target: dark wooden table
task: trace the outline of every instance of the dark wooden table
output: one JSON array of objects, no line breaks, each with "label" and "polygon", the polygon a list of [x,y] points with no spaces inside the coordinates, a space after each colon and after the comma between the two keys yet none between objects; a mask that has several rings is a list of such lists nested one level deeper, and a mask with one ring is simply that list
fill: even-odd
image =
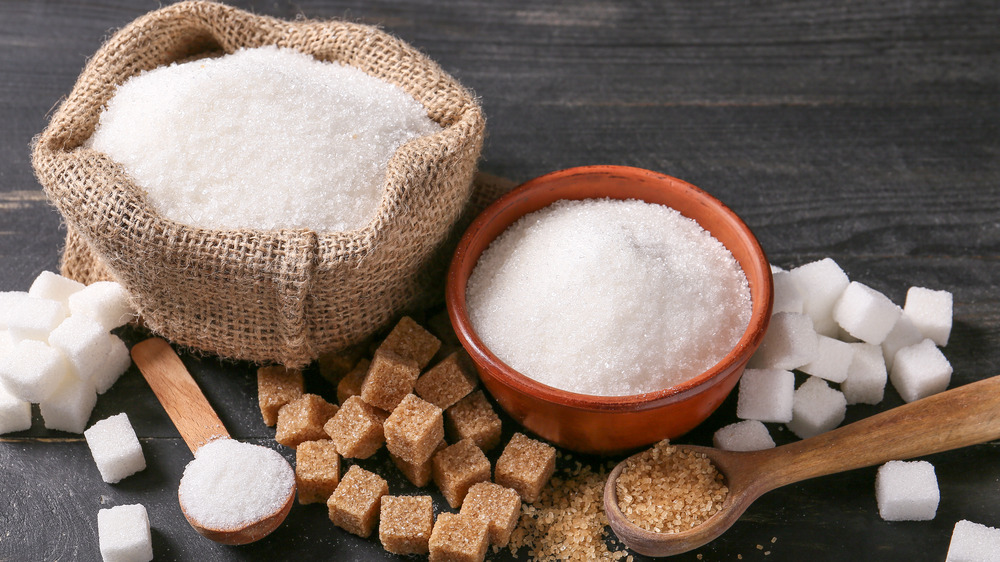
[{"label": "dark wooden table", "polygon": [[[685,179],[718,196],[748,222],[774,263],[788,267],[831,255],[854,278],[902,303],[909,285],[950,290],[955,298],[954,331],[945,353],[954,367],[953,387],[996,374],[1000,359],[1000,4],[990,1],[876,1],[759,3],[719,0],[703,2],[501,2],[490,0],[341,1],[238,1],[239,6],[282,17],[341,18],[379,25],[423,50],[481,97],[489,122],[481,170],[518,181],[570,166],[606,163],[645,167]],[[127,411],[142,442],[149,468],[115,486],[101,482],[82,436],[45,430],[37,413],[31,431],[0,436],[0,560],[99,560],[96,514],[100,508],[139,501],[149,510],[157,559],[389,559],[375,540],[360,540],[333,527],[321,505],[296,506],[284,527],[258,544],[236,548],[213,544],[190,530],[176,503],[176,485],[190,454],[135,368],[98,401],[92,420]],[[35,180],[29,161],[29,142],[45,125],[50,110],[68,93],[85,61],[112,31],[161,3],[154,1],[5,0],[0,5],[0,290],[25,290],[40,271],[56,269],[65,230]],[[1000,442],[927,457],[937,470],[942,499],[934,521],[889,523],[879,519],[874,496],[875,467],[827,477],[777,490],[758,501],[726,536],[678,560],[827,560],[943,560],[954,523],[960,519],[1000,525]],[[185,356],[187,364],[236,438],[275,446],[257,411],[253,366]],[[707,444],[714,429],[735,420],[732,398],[700,428],[681,441]],[[891,387],[881,407],[851,406],[848,422],[902,403]],[[393,472],[383,453],[369,464]],[[789,441],[789,431],[771,427],[779,442]],[[395,491],[407,490],[399,478],[389,481]],[[314,390],[329,394],[313,376]]]}]

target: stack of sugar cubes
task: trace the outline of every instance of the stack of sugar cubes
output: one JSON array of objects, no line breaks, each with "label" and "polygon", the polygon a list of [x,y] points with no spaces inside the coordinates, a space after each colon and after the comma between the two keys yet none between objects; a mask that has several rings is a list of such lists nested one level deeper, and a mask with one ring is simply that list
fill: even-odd
[{"label": "stack of sugar cubes", "polygon": [[111,330],[127,323],[134,315],[125,290],[119,283],[97,282],[87,286],[46,270],[37,277],[27,292],[0,292],[0,433],[28,430],[31,426],[31,403],[38,403],[46,428],[77,433],[83,433],[99,394],[105,393],[131,365],[128,347]]}]

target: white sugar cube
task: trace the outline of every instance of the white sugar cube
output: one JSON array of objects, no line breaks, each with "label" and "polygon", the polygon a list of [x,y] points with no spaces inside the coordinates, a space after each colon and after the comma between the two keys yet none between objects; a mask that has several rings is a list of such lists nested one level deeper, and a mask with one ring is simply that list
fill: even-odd
[{"label": "white sugar cube", "polygon": [[713,443],[716,448],[732,451],[756,451],[775,447],[775,443],[771,437],[765,425],[757,420],[744,420],[723,427],[716,431],[713,437]]},{"label": "white sugar cube", "polygon": [[96,321],[86,316],[74,315],[67,318],[57,327],[52,331],[48,338],[49,344],[63,353],[75,375],[82,380],[90,381],[108,355],[109,347],[108,332]]},{"label": "white sugar cube", "polygon": [[834,306],[849,283],[848,277],[836,262],[830,258],[825,258],[790,270],[791,275],[804,299],[802,311],[812,319],[815,331],[824,335],[835,337],[837,332],[837,327],[833,317]]},{"label": "white sugar cube", "polygon": [[951,538],[945,562],[997,562],[1000,558],[1000,529],[964,520],[960,520],[955,524]]},{"label": "white sugar cube", "polygon": [[6,329],[0,329],[0,361],[5,355],[9,354],[14,347],[15,343],[13,339],[9,333]]},{"label": "white sugar cube", "polygon": [[33,340],[46,341],[49,333],[63,321],[67,315],[66,306],[57,301],[32,297],[22,292],[20,297],[10,299],[9,306],[6,315],[6,328],[12,338],[16,341],[29,339]]},{"label": "white sugar cube", "polygon": [[794,374],[789,371],[780,369],[746,369],[740,379],[737,406],[737,417],[767,422],[777,422],[782,423],[791,421],[794,390]]},{"label": "white sugar cube", "polygon": [[844,420],[846,413],[846,399],[841,391],[829,387],[826,381],[817,377],[810,377],[794,392],[793,407],[793,418],[786,426],[800,438],[804,439],[815,436],[835,428]]},{"label": "white sugar cube", "polygon": [[0,383],[0,434],[27,430],[31,428],[31,408],[30,403],[20,399],[8,392],[4,386]]},{"label": "white sugar cube", "polygon": [[124,342],[114,334],[107,334],[107,354],[104,360],[94,374],[92,381],[98,394],[104,394],[127,370],[131,366],[132,362],[129,350]]},{"label": "white sugar cube", "polygon": [[841,384],[841,389],[849,405],[862,403],[875,405],[882,401],[884,394],[884,388],[887,381],[887,371],[884,361],[881,347],[861,342],[850,344],[854,352],[848,371],[847,377]]},{"label": "white sugar cube", "polygon": [[817,355],[818,340],[810,318],[802,314],[784,312],[773,315],[761,344],[748,363],[751,368],[774,368],[787,370],[796,369],[814,360]]},{"label": "white sugar cube", "polygon": [[68,301],[70,295],[83,289],[85,285],[76,281],[55,273],[48,271],[43,271],[34,281],[29,289],[28,294],[33,297],[58,301],[68,307]]},{"label": "white sugar cube", "polygon": [[84,432],[85,437],[103,481],[110,483],[116,483],[122,479],[144,469],[146,465],[140,444],[126,414],[122,413],[97,422]]},{"label": "white sugar cube", "polygon": [[10,352],[0,359],[0,377],[9,392],[20,399],[33,403],[39,403],[48,398],[58,387],[65,377],[71,376],[69,367],[61,353],[44,342],[35,340],[25,340],[15,343]]},{"label": "white sugar cube", "polygon": [[926,339],[919,343],[902,349],[897,352],[889,377],[893,385],[902,398],[908,403],[943,391],[948,387],[953,369],[947,359],[931,339]]},{"label": "white sugar cube", "polygon": [[127,323],[134,317],[134,312],[129,304],[127,291],[118,282],[102,281],[89,285],[84,289],[69,296],[69,309],[71,314],[80,314],[88,316],[101,324],[108,331]]},{"label": "white sugar cube", "polygon": [[920,330],[923,336],[932,340],[939,346],[946,346],[949,338],[953,319],[953,296],[949,291],[935,290],[919,287],[910,287],[905,301],[904,310],[911,319],[916,328]]},{"label": "white sugar cube", "polygon": [[900,349],[919,343],[925,338],[912,322],[908,315],[904,312],[900,316],[893,328],[882,343],[883,355],[887,369],[891,369],[895,355]]},{"label": "white sugar cube", "polygon": [[100,509],[98,515],[98,527],[100,551],[104,562],[147,562],[153,559],[153,553],[150,526],[147,512],[144,506],[139,504],[117,506],[109,509]]},{"label": "white sugar cube", "polygon": [[939,489],[933,465],[925,461],[890,461],[879,468],[876,477],[876,497],[880,516],[887,521],[919,521],[932,520],[935,516],[939,501]]},{"label": "white sugar cube", "polygon": [[19,301],[28,297],[27,292],[17,291],[5,291],[0,293],[0,329],[6,330],[10,318],[16,310],[16,306]]},{"label": "white sugar cube", "polygon": [[847,378],[854,351],[850,344],[827,336],[818,335],[817,356],[814,360],[799,369],[805,373],[837,383],[841,383]]},{"label": "white sugar cube", "polygon": [[834,320],[850,334],[865,342],[878,345],[883,341],[892,329],[901,314],[901,309],[883,294],[861,283],[851,282],[843,292],[834,309]]},{"label": "white sugar cube", "polygon": [[790,273],[786,271],[780,271],[772,273],[773,281],[773,304],[772,313],[786,312],[803,313],[804,298]]},{"label": "white sugar cube", "polygon": [[76,433],[83,433],[97,400],[97,395],[92,384],[88,381],[84,381],[72,376],[68,376],[50,397],[40,403],[40,411],[46,428]]}]

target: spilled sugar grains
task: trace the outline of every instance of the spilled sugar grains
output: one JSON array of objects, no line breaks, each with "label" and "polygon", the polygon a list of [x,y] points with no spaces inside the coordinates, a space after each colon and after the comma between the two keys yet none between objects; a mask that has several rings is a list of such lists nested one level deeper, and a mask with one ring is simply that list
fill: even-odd
[{"label": "spilled sugar grains", "polygon": [[723,477],[706,456],[671,445],[665,440],[641,454],[629,459],[616,483],[619,507],[629,520],[643,529],[654,532],[675,533],[690,529],[705,521],[719,511],[728,493]]}]

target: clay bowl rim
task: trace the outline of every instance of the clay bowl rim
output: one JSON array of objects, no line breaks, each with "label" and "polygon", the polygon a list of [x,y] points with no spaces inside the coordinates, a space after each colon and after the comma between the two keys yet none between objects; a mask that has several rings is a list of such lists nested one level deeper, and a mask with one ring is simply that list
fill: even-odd
[{"label": "clay bowl rim", "polygon": [[[733,370],[741,368],[760,344],[768,325],[773,304],[773,282],[767,257],[753,233],[740,217],[715,197],[686,181],[664,174],[641,168],[611,165],[594,165],[569,168],[548,173],[525,182],[490,205],[475,218],[463,235],[456,249],[447,274],[446,303],[449,316],[458,339],[477,365],[500,383],[528,396],[567,407],[596,412],[636,412],[649,410],[684,401],[722,382]],[[750,286],[752,310],[748,326],[735,346],[718,363],[694,377],[665,389],[632,395],[610,396],[589,395],[567,391],[538,382],[512,368],[492,353],[475,332],[467,313],[466,292],[468,279],[481,254],[495,238],[488,241],[475,255],[471,255],[470,247],[480,231],[493,222],[507,208],[534,193],[544,195],[549,182],[583,174],[597,175],[634,180],[640,178],[651,179],[660,184],[674,184],[675,190],[683,196],[697,199],[720,216],[740,233],[740,237],[749,247],[751,255],[766,274],[764,285]],[[529,210],[503,225],[501,232],[518,220]],[[614,199],[627,199],[610,192],[605,196]],[[460,271],[467,267],[469,273],[463,276]]]}]

